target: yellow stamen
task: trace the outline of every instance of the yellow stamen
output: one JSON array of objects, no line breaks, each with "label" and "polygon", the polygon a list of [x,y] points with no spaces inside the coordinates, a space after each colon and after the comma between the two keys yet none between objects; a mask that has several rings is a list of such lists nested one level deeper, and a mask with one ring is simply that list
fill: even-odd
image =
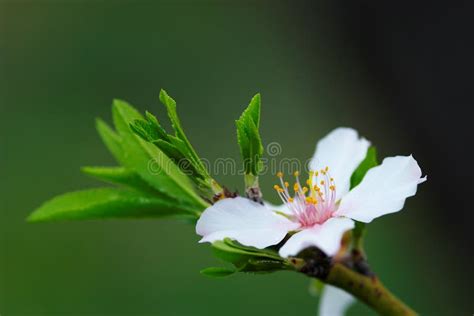
[{"label": "yellow stamen", "polygon": [[280,178],[284,177],[283,176],[283,174],[280,170],[279,172],[277,172],[276,176]]},{"label": "yellow stamen", "polygon": [[285,187],[289,188],[287,187],[289,187],[289,183],[288,182],[284,182]]},{"label": "yellow stamen", "polygon": [[295,171],[294,174],[295,177],[298,177],[299,175],[299,171]]}]

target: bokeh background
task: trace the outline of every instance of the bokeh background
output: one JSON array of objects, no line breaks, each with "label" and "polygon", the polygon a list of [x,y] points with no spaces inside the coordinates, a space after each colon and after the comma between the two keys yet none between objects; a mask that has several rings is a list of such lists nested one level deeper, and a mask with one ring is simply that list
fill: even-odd
[{"label": "bokeh background", "polygon": [[[0,1],[0,166],[1,170],[0,249],[0,315],[316,315],[317,299],[307,294],[308,280],[302,275],[283,273],[260,276],[238,275],[224,280],[208,279],[197,272],[204,267],[219,265],[207,245],[198,245],[193,226],[175,221],[101,221],[25,224],[25,217],[43,201],[62,192],[100,185],[78,171],[82,165],[111,165],[115,164],[96,134],[93,121],[97,116],[110,120],[111,99],[124,98],[142,110],[148,109],[164,119],[165,111],[158,101],[158,90],[163,87],[178,101],[179,111],[186,131],[200,154],[211,160],[221,157],[239,157],[234,122],[255,92],[263,93],[262,132],[265,143],[277,141],[283,146],[283,155],[306,160],[313,152],[316,140],[336,126],[353,126],[378,146],[380,156],[413,153],[428,177],[415,198],[409,199],[403,212],[374,221],[369,227],[367,245],[370,262],[387,286],[423,315],[471,315],[473,311],[473,245],[472,120],[474,65],[474,43],[472,37],[474,7],[467,2],[446,1],[427,4],[336,1],[257,2],[205,1]],[[271,188],[274,178],[269,174],[261,180],[268,199],[277,202]],[[218,175],[219,181],[242,191],[241,178]],[[360,304],[351,308],[350,315],[372,315],[369,310]]]}]

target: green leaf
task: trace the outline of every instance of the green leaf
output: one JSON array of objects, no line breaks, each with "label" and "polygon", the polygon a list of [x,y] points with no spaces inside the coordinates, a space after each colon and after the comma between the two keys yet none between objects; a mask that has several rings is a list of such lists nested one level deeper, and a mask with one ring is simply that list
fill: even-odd
[{"label": "green leaf", "polygon": [[100,119],[96,119],[96,128],[102,140],[108,149],[114,157],[116,161],[122,164],[124,160],[125,155],[122,147],[121,140],[120,136],[116,133],[113,130],[109,125]]},{"label": "green leaf", "polygon": [[310,281],[309,285],[308,290],[311,296],[315,297],[319,297],[321,294],[323,290],[325,284],[320,280],[319,279],[311,278]]},{"label": "green leaf", "polygon": [[201,274],[210,277],[217,277],[217,278],[230,276],[231,275],[237,272],[237,270],[223,267],[209,267],[200,271]]},{"label": "green leaf", "polygon": [[185,134],[178,116],[177,111],[176,104],[175,100],[170,97],[165,90],[161,89],[159,97],[160,101],[166,106],[168,115],[172,124],[176,137],[180,139],[184,144],[185,149],[186,147],[186,152],[183,151],[186,155],[189,158],[195,163],[197,168],[207,175],[207,172],[205,167],[194,149]]},{"label": "green leaf", "polygon": [[56,197],[46,202],[32,213],[27,220],[31,222],[39,222],[59,220],[78,220],[95,219],[118,218],[150,218],[176,216],[182,216],[189,217],[195,215],[195,210],[191,207],[183,204],[179,205],[174,202],[144,193],[114,188],[99,188],[67,193]]},{"label": "green leaf", "polygon": [[174,145],[161,139],[153,142],[164,154],[173,160],[179,161],[179,160],[184,158],[181,152]]},{"label": "green leaf", "polygon": [[145,112],[146,120],[138,119],[132,122],[131,125],[132,130],[140,136],[145,140],[152,142],[158,140],[169,141],[168,135],[164,129],[159,123],[156,117],[149,112]]},{"label": "green leaf", "polygon": [[292,270],[293,268],[287,261],[286,259],[280,257],[275,251],[267,249],[258,249],[253,247],[249,247],[241,245],[236,242],[226,238],[224,241],[217,241],[212,244],[214,255],[219,258],[234,265],[238,270],[242,272],[265,273],[280,270]]},{"label": "green leaf", "polygon": [[376,148],[372,146],[368,149],[368,150],[365,158],[356,169],[353,173],[350,180],[351,184],[351,189],[358,185],[363,179],[368,170],[378,165],[377,155]]},{"label": "green leaf", "polygon": [[355,226],[353,230],[352,231],[353,244],[354,248],[363,252],[363,240],[366,233],[366,223],[358,221],[355,221]]},{"label": "green leaf", "polygon": [[122,164],[135,172],[144,180],[157,190],[180,201],[194,205],[198,207],[202,210],[208,206],[206,202],[200,198],[194,190],[193,184],[187,176],[183,174],[176,164],[169,158],[156,146],[151,143],[145,141],[134,133],[130,127],[130,123],[143,117],[131,106],[123,101],[115,100],[113,106],[113,118],[115,126],[122,140],[122,146],[125,155]]},{"label": "green leaf", "polygon": [[239,269],[240,272],[263,273],[269,273],[282,270],[293,270],[293,268],[284,262],[280,261],[267,259],[257,258],[249,258],[246,264]]},{"label": "green leaf", "polygon": [[261,249],[249,246],[247,246],[243,245],[236,241],[229,238],[224,238],[223,242],[234,249],[238,249],[246,252],[250,252],[256,254],[260,256],[263,256],[277,260],[286,260],[279,256],[278,252],[272,249]]},{"label": "green leaf", "polygon": [[240,148],[242,158],[244,162],[244,169],[246,174],[250,174],[257,177],[262,167],[261,159],[263,155],[264,150],[259,132],[260,116],[260,94],[256,94],[252,99],[249,105],[236,122],[237,130],[237,138]]},{"label": "green leaf", "polygon": [[252,120],[255,124],[256,128],[259,128],[260,120],[260,110],[261,100],[261,96],[260,94],[256,94],[252,99],[248,107],[249,115],[251,116]]},{"label": "green leaf", "polygon": [[286,260],[280,257],[279,257],[277,253],[265,250],[258,249],[256,248],[243,246],[238,244],[230,239],[227,238],[223,241],[217,241],[212,244],[213,249],[215,250],[215,254],[220,258],[224,260],[229,262],[233,262],[234,256],[237,255],[235,258],[237,259],[241,256],[260,257],[282,261]]},{"label": "green leaf", "polygon": [[157,141],[155,140],[159,139],[155,130],[150,127],[146,121],[142,120],[134,120],[130,125],[131,129],[138,135],[143,139],[150,142]]},{"label": "green leaf", "polygon": [[145,117],[149,124],[151,126],[155,129],[157,134],[158,138],[165,140],[169,139],[168,138],[168,135],[164,128],[159,124],[158,119],[154,115],[147,111],[145,113]]},{"label": "green leaf", "polygon": [[[351,184],[351,189],[355,187],[360,184],[363,179],[368,171],[379,164],[377,158],[377,153],[375,147],[371,146],[368,150],[365,158],[353,173],[350,180]],[[352,231],[352,235],[354,248],[359,250],[363,253],[363,239],[365,232],[366,224],[362,222],[355,221],[355,227]]]},{"label": "green leaf", "polygon": [[[175,135],[168,134],[164,128],[159,123],[156,117],[146,111],[146,120],[139,118],[134,119],[130,125],[133,132],[147,142],[153,143],[156,146],[182,170],[194,183],[199,193],[203,196],[211,198],[217,193],[221,193],[222,189],[212,177],[210,176],[206,167],[197,154],[190,143],[185,134],[178,116],[176,108],[176,103],[164,90],[160,90],[160,100],[165,106]],[[136,116],[137,112],[132,114]]]},{"label": "green leaf", "polygon": [[157,194],[155,193],[159,193],[154,189],[138,175],[134,172],[124,167],[84,167],[80,169],[84,173],[98,179],[109,183],[116,184],[128,187],[145,192]]}]

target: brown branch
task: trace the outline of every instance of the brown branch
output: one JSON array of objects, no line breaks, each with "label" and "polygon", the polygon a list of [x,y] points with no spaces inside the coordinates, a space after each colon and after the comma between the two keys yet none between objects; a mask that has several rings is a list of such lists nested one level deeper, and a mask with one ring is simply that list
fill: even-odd
[{"label": "brown branch", "polygon": [[[310,247],[299,254],[300,258],[294,258],[291,262],[296,270],[311,277],[319,279],[326,283],[337,287],[343,289],[371,307],[381,315],[394,316],[412,316],[417,315],[414,311],[407,306],[387,289],[383,285],[371,270],[363,254],[356,249],[344,255],[340,254],[333,258],[329,257],[316,247]],[[347,250],[344,238],[341,249]]]},{"label": "brown branch", "polygon": [[343,289],[368,305],[381,315],[394,316],[413,316],[418,314],[401,301],[387,289],[383,285],[377,277],[373,276],[366,276],[352,270],[346,266],[340,263],[336,263],[331,267],[327,276],[323,281],[339,288]]}]

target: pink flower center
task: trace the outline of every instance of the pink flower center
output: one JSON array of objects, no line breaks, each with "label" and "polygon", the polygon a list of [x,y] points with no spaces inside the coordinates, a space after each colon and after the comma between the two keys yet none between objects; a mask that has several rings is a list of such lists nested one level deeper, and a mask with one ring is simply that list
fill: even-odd
[{"label": "pink flower center", "polygon": [[280,179],[281,185],[275,185],[274,188],[277,192],[282,200],[288,207],[291,211],[293,215],[293,220],[298,222],[304,227],[310,227],[316,224],[321,224],[330,218],[337,209],[336,200],[336,189],[334,179],[330,177],[329,168],[327,167],[318,171],[310,171],[306,186],[301,185],[299,179],[299,172],[294,173],[296,180],[293,186],[294,195],[290,195],[289,188],[289,183],[283,180],[283,175],[280,171],[276,174]]}]

